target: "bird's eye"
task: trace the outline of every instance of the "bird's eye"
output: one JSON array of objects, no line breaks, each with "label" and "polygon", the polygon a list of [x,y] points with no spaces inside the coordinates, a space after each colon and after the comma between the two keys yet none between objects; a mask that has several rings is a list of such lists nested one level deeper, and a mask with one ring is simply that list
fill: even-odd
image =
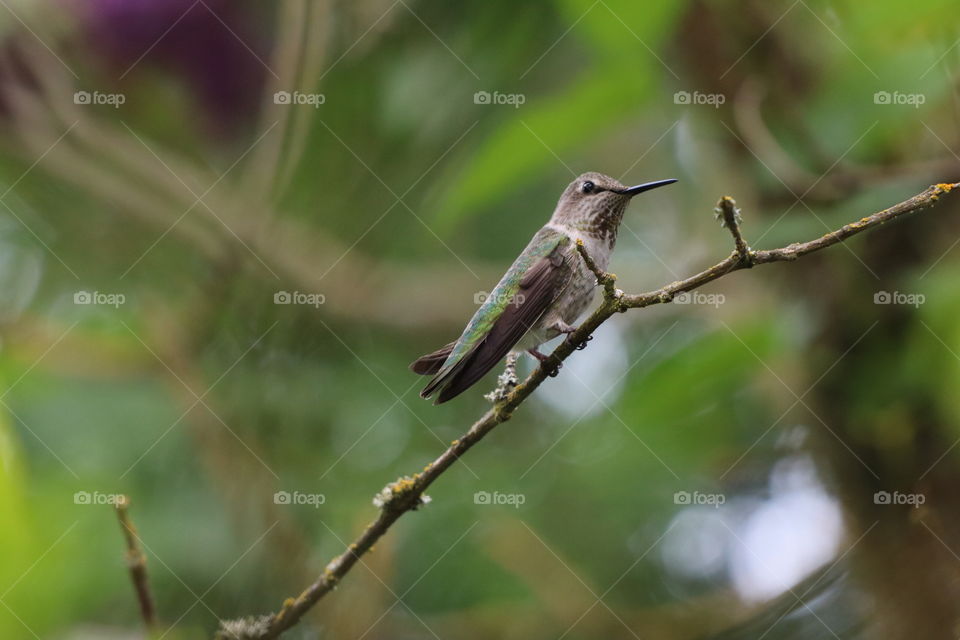
[{"label": "bird's eye", "polygon": [[595,185],[593,182],[588,180],[583,183],[581,187],[582,193],[588,194],[594,191]]}]

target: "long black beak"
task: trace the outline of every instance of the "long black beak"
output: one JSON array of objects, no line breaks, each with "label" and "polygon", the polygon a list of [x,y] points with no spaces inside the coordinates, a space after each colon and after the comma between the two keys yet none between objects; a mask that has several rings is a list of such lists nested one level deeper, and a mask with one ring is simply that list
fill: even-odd
[{"label": "long black beak", "polygon": [[644,192],[663,186],[677,182],[677,179],[666,179],[645,183],[627,188],[619,192],[620,193],[631,197]]}]

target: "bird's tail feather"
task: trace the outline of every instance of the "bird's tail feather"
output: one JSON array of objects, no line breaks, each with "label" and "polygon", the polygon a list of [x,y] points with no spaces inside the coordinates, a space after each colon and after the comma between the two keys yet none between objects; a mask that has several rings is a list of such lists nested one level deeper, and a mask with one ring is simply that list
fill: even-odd
[{"label": "bird's tail feather", "polygon": [[410,366],[410,370],[415,373],[421,375],[434,375],[439,372],[455,345],[456,345],[456,340],[435,351],[422,356],[415,361]]},{"label": "bird's tail feather", "polygon": [[427,399],[439,389],[440,393],[434,404],[440,404],[454,397],[465,390],[491,368],[492,364],[481,371],[475,370],[474,361],[481,343],[475,346],[455,363],[437,372],[420,394],[422,398]]},{"label": "bird's tail feather", "polygon": [[445,370],[439,371],[423,390],[420,395],[426,399],[440,390],[434,404],[442,404],[452,399],[473,385],[496,365],[511,345],[504,345],[503,353],[489,353],[484,347],[486,339],[475,346],[457,362]]}]

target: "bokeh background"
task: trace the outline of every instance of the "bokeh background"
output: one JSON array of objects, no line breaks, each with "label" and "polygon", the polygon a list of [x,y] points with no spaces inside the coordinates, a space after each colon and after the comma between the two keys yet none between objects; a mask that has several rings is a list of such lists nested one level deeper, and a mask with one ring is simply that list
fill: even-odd
[{"label": "bokeh background", "polygon": [[[623,289],[655,289],[726,257],[732,242],[712,216],[718,196],[736,197],[751,246],[766,249],[810,238],[958,176],[960,38],[953,1],[706,0],[642,3],[620,0],[442,2],[438,0],[6,0],[0,3],[0,369],[0,638],[144,638],[111,500],[126,493],[145,548],[164,638],[209,638],[220,619],[270,612],[309,583],[376,512],[370,500],[388,481],[420,469],[484,411],[494,375],[451,403],[436,408],[420,399],[409,361],[451,340],[552,208],[572,175],[595,169],[633,183],[672,176],[681,181],[632,203],[612,263]],[[431,488],[432,504],[405,517],[290,638],[955,638],[960,620],[960,476],[958,412],[960,209],[947,197],[939,207],[799,261],[733,274],[679,303],[615,317],[516,413]]]}]

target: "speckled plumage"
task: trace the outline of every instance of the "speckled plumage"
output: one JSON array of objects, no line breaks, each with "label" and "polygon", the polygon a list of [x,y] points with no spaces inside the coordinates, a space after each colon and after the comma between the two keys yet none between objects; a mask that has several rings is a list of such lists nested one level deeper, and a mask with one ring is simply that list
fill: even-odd
[{"label": "speckled plumage", "polygon": [[517,351],[535,348],[558,335],[559,331],[548,329],[559,320],[566,324],[573,324],[589,306],[595,296],[596,278],[583,261],[574,245],[578,239],[583,241],[587,252],[601,270],[606,270],[617,239],[618,229],[630,198],[609,191],[591,196],[579,192],[579,185],[588,180],[603,188],[626,189],[618,181],[598,173],[587,173],[580,176],[567,187],[560,199],[551,219],[544,228],[562,233],[572,241],[564,255],[564,268],[568,273],[564,286],[551,308],[543,315],[541,320],[517,346]]},{"label": "speckled plumage", "polygon": [[673,181],[663,181],[629,188],[605,175],[591,172],[581,175],[565,189],[549,222],[537,232],[469,322],[458,340],[435,352],[424,356],[410,366],[415,373],[434,376],[420,395],[426,398],[439,391],[438,403],[448,400],[466,389],[497,363],[508,351],[535,351],[538,346],[562,333],[572,330],[571,324],[588,308],[594,296],[596,279],[575,248],[576,240],[582,240],[588,253],[600,269],[607,269],[623,215],[631,197],[637,193]]}]

